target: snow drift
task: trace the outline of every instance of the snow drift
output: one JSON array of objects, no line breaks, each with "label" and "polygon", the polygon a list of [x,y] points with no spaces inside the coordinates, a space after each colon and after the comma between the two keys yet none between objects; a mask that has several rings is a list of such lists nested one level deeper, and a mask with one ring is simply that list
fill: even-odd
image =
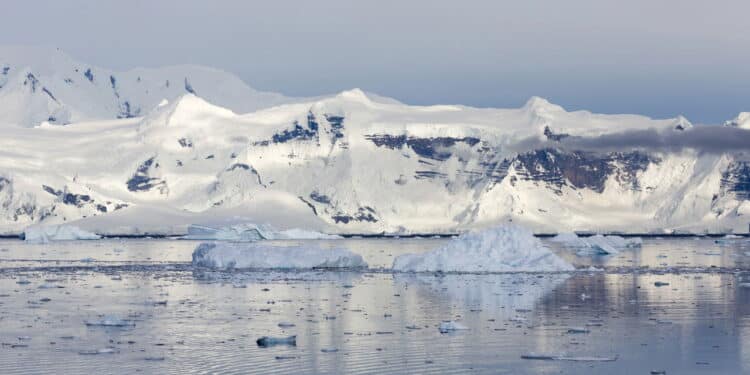
[{"label": "snow drift", "polygon": [[192,257],[192,266],[220,269],[337,269],[367,268],[367,264],[361,256],[344,249],[325,249],[315,245],[281,246],[275,246],[258,243],[245,244],[239,243],[202,243],[194,251]]},{"label": "snow drift", "polygon": [[47,243],[51,241],[76,240],[97,240],[102,237],[98,235],[84,230],[75,226],[69,225],[34,225],[25,229],[23,237],[26,242]]},{"label": "snow drift", "polygon": [[421,254],[407,254],[398,256],[394,261],[392,270],[406,272],[533,272],[564,271],[574,270],[573,266],[554,254],[537,239],[529,229],[519,226],[506,224],[479,231],[464,234],[452,240],[444,246],[429,252]]}]

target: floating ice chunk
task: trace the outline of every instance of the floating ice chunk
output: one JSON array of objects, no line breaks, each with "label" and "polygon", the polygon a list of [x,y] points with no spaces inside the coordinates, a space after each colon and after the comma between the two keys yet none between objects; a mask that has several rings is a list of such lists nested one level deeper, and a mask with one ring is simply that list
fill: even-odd
[{"label": "floating ice chunk", "polygon": [[100,348],[102,349],[87,350],[83,350],[79,351],[80,356],[81,355],[90,355],[109,354],[114,354],[119,352],[116,349],[112,348]]},{"label": "floating ice chunk", "polygon": [[290,240],[313,239],[337,239],[341,238],[340,236],[327,234],[315,231],[296,228],[279,231],[269,225],[261,226],[251,223],[247,223],[221,227],[215,227],[193,224],[188,227],[188,234],[181,238],[192,240],[209,240],[232,241],[249,242],[263,240]]},{"label": "floating ice chunk", "polygon": [[723,237],[714,241],[714,243],[719,244],[731,243],[735,242],[733,240],[741,239],[744,237],[737,235],[732,234],[728,234]]},{"label": "floating ice chunk", "polygon": [[502,225],[479,231],[467,233],[452,240],[445,245],[432,251],[421,254],[407,254],[399,256],[394,260],[393,269],[397,271],[408,272],[534,272],[561,271],[570,271],[575,268],[542,245],[529,229],[515,225]]},{"label": "floating ice chunk", "polygon": [[324,249],[317,245],[297,246],[276,246],[259,243],[244,244],[240,243],[202,243],[194,251],[192,257],[193,266],[223,269],[303,269],[326,268],[366,268],[367,264],[361,256],[344,249]]},{"label": "floating ice chunk", "polygon": [[114,316],[106,315],[102,319],[96,320],[88,320],[84,322],[86,326],[91,326],[114,327],[130,327],[135,326],[135,322],[131,320],[124,320]]},{"label": "floating ice chunk", "polygon": [[599,255],[607,255],[619,253],[621,249],[630,248],[636,248],[642,246],[642,240],[640,237],[626,238],[614,235],[596,235],[589,237],[580,237],[573,233],[562,233],[550,239],[550,241],[560,243],[565,247],[579,249],[579,254],[589,254],[593,253]]},{"label": "floating ice chunk", "polygon": [[38,286],[38,289],[54,289],[61,288],[59,289],[65,288],[62,286],[50,283],[45,283]]},{"label": "floating ice chunk", "polygon": [[583,327],[570,327],[569,329],[568,327],[567,333],[572,334],[583,334],[588,333],[591,331],[590,330]]},{"label": "floating ice chunk", "polygon": [[34,225],[24,229],[24,240],[28,242],[43,243],[47,243],[51,241],[74,240],[96,240],[101,239],[101,236],[84,230],[75,226],[69,225]]},{"label": "floating ice chunk", "polygon": [[460,323],[453,321],[445,321],[440,323],[439,328],[440,333],[447,333],[459,330],[468,330],[469,328]]},{"label": "floating ice chunk", "polygon": [[587,362],[609,362],[617,360],[618,356],[608,357],[582,356],[568,356],[564,354],[545,354],[529,353],[527,354],[521,355],[521,359],[534,360],[559,360],[564,361]]},{"label": "floating ice chunk", "polygon": [[550,241],[560,243],[570,247],[585,247],[589,245],[582,238],[578,236],[574,233],[567,233],[561,233],[549,239]]},{"label": "floating ice chunk", "polygon": [[256,344],[261,347],[267,347],[279,345],[285,345],[296,346],[296,335],[285,337],[280,338],[276,338],[267,336],[264,336],[256,340]]}]

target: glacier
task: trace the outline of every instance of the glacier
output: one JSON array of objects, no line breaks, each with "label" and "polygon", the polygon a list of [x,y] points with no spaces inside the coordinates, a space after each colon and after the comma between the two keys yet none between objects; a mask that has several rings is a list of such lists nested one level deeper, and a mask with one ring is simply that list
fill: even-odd
[{"label": "glacier", "polygon": [[[356,89],[314,98],[291,98],[255,90],[231,74],[204,67],[182,66],[116,72],[78,62],[59,51],[0,48],[0,232],[6,235],[20,234],[27,226],[69,224],[100,235],[144,234],[186,235],[191,224],[201,223],[217,229],[243,222],[269,224],[281,231],[297,228],[329,234],[455,234],[508,221],[528,226],[538,233],[581,232],[602,233],[745,233],[750,219],[750,160],[745,152],[707,153],[689,149],[665,151],[644,149],[574,150],[555,146],[568,137],[592,137],[652,129],[668,137],[698,128],[682,117],[656,119],[635,115],[614,115],[568,110],[535,96],[519,109],[475,108],[457,105],[412,106]],[[723,125],[746,131],[748,115],[742,114]]]},{"label": "glacier", "polygon": [[24,230],[23,237],[26,242],[41,243],[48,243],[52,241],[88,240],[96,240],[101,239],[101,236],[84,230],[75,226],[69,225],[33,225],[28,227]]},{"label": "glacier", "polygon": [[217,227],[194,224],[189,226],[187,235],[181,237],[182,239],[191,240],[213,240],[243,242],[250,242],[262,240],[299,240],[328,239],[339,239],[343,237],[336,235],[332,235],[310,230],[295,228],[279,231],[269,225],[259,225],[251,223],[244,223],[227,226]]}]

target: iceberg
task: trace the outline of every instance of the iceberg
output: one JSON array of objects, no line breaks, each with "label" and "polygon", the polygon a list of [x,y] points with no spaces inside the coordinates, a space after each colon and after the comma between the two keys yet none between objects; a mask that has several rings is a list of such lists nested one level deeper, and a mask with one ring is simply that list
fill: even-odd
[{"label": "iceberg", "polygon": [[25,241],[39,243],[47,243],[51,241],[76,240],[96,240],[101,239],[101,236],[84,230],[78,227],[71,225],[33,225],[25,229],[23,236]]},{"label": "iceberg", "polygon": [[341,248],[327,249],[314,245],[276,246],[259,243],[241,243],[217,242],[215,243],[201,243],[194,251],[192,255],[192,265],[196,267],[204,267],[218,269],[323,269],[327,268],[342,269],[366,268],[367,264],[361,256]]},{"label": "iceberg", "polygon": [[502,225],[480,231],[470,232],[453,239],[448,244],[426,253],[418,254],[405,254],[397,257],[393,264],[393,270],[403,272],[535,272],[568,271],[574,270],[573,266],[553,253],[538,240],[529,229],[515,225]]},{"label": "iceberg", "polygon": [[573,233],[562,233],[550,239],[550,241],[562,244],[565,247],[578,249],[581,254],[592,253],[602,255],[618,254],[623,249],[640,247],[642,244],[642,239],[639,237],[627,238],[615,235],[608,235],[606,236],[598,234],[590,237],[580,237]]},{"label": "iceberg", "polygon": [[314,239],[339,239],[342,237],[335,235],[331,235],[315,231],[296,228],[279,231],[269,225],[261,226],[249,223],[220,227],[216,227],[193,224],[188,227],[188,234],[182,237],[182,239],[193,240],[206,240],[227,241],[250,242],[262,240],[291,240]]}]

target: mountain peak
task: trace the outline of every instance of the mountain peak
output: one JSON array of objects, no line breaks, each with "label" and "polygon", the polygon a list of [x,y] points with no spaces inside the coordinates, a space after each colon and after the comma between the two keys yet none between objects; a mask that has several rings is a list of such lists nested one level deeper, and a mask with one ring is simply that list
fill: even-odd
[{"label": "mountain peak", "polygon": [[531,96],[533,97],[529,98],[522,108],[529,111],[540,111],[538,110],[547,111],[565,111],[560,105],[553,104],[546,99],[541,97],[535,96]]},{"label": "mountain peak", "polygon": [[358,88],[354,88],[354,89],[343,91],[335,97],[339,98],[360,103],[367,104],[373,103],[364,91]]},{"label": "mountain peak", "polygon": [[693,125],[688,119],[681,115],[680,115],[675,119],[674,124],[674,129],[677,130],[685,130],[689,129],[693,127]]},{"label": "mountain peak", "polygon": [[750,112],[740,112],[735,119],[725,122],[723,126],[735,127],[745,129],[750,129]]}]

